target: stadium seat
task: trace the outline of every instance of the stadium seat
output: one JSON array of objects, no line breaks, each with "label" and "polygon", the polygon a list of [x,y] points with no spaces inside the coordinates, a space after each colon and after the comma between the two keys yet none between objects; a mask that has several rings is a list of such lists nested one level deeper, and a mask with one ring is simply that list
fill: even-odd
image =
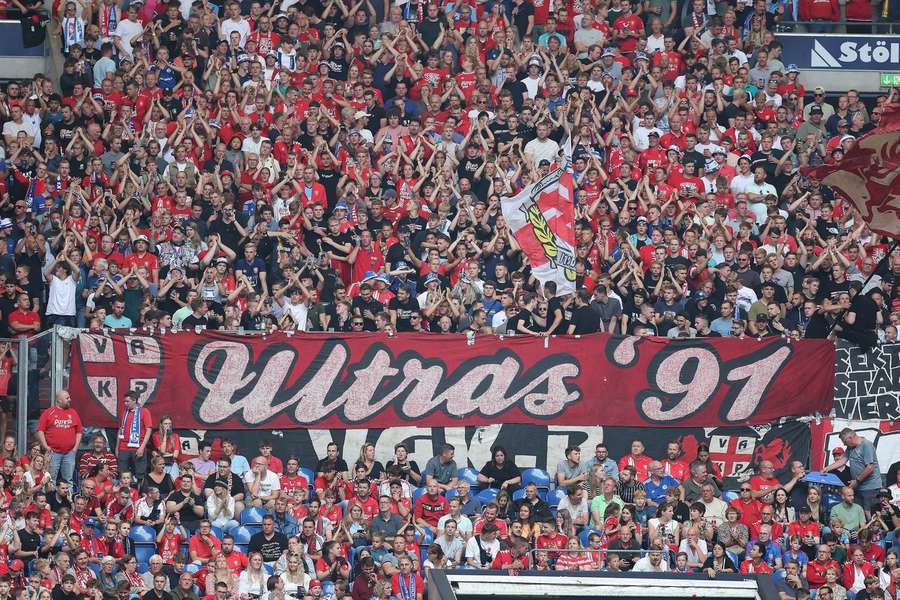
[{"label": "stadium seat", "polygon": [[311,498],[314,493],[315,489],[315,473],[312,469],[300,467],[298,473],[302,475],[307,478],[308,483],[309,487],[309,497]]},{"label": "stadium seat", "polygon": [[424,529],[424,535],[417,530],[416,533],[416,540],[421,548],[427,548],[434,540],[434,534],[428,529]]},{"label": "stadium seat", "polygon": [[267,511],[260,507],[248,507],[243,509],[240,515],[240,523],[243,525],[261,525],[263,518],[267,513]]},{"label": "stadium seat", "polygon": [[822,499],[821,503],[824,510],[825,514],[830,514],[831,509],[842,501],[840,495],[834,492],[826,492],[822,495]]},{"label": "stadium seat", "polygon": [[512,495],[512,500],[515,501],[523,499],[525,497],[525,493],[524,489],[520,489],[515,491]]},{"label": "stadium seat", "polygon": [[274,574],[274,568],[271,566],[267,564],[263,564],[263,568],[265,572],[268,576],[270,576]]},{"label": "stadium seat", "polygon": [[137,560],[139,565],[148,565],[150,557],[156,554],[156,547],[154,546],[143,544],[135,544],[135,557]]},{"label": "stadium seat", "polygon": [[414,505],[418,499],[423,495],[426,493],[426,488],[422,487],[418,488],[413,489],[412,497],[412,501]]},{"label": "stadium seat", "polygon": [[739,498],[739,492],[728,490],[722,491],[722,500],[728,503],[735,499]]},{"label": "stadium seat", "polygon": [[459,495],[455,488],[449,490],[445,493],[445,497],[449,500]]},{"label": "stadium seat", "polygon": [[469,482],[473,488],[481,485],[478,481],[477,477],[478,473],[477,469],[471,468],[463,468],[458,470],[458,476],[459,480],[464,480]]},{"label": "stadium seat", "polygon": [[548,493],[546,502],[552,507],[557,507],[562,499],[566,496],[566,489],[554,489]]},{"label": "stadium seat", "polygon": [[229,533],[233,536],[236,545],[237,544],[245,545],[249,543],[251,536],[261,529],[242,525],[237,527],[232,528]]},{"label": "stadium seat", "polygon": [[186,563],[185,566],[185,571],[188,573],[194,574],[198,572],[202,567],[199,565],[192,563]]},{"label": "stadium seat", "polygon": [[136,525],[130,529],[129,538],[137,544],[152,544],[155,548],[157,533],[152,527],[139,525]]},{"label": "stadium seat", "polygon": [[551,486],[551,480],[549,474],[544,470],[536,468],[530,468],[522,470],[522,483],[523,487],[533,482],[538,488],[538,489],[549,490]]},{"label": "stadium seat", "polygon": [[244,554],[248,554],[248,545],[246,544],[235,544],[235,548]]},{"label": "stadium seat", "polygon": [[741,562],[737,554],[730,550],[726,550],[727,555],[738,568],[740,567],[740,562]]},{"label": "stadium seat", "polygon": [[487,504],[494,501],[499,493],[499,490],[492,488],[487,488],[480,491],[476,496],[481,503],[486,505]]},{"label": "stadium seat", "polygon": [[597,533],[601,535],[603,534],[603,530],[594,529],[590,529],[586,528],[579,534],[579,538],[583,547],[587,548],[589,544],[589,537],[591,533]]},{"label": "stadium seat", "polygon": [[217,539],[221,540],[224,534],[224,530],[220,527],[212,526],[211,529],[212,533]]}]

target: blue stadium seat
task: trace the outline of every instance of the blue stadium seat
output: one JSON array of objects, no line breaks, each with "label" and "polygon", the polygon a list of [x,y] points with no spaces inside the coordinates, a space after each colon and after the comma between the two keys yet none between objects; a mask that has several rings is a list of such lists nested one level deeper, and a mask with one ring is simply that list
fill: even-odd
[{"label": "blue stadium seat", "polygon": [[422,487],[418,488],[413,489],[412,500],[413,504],[415,504],[418,499],[423,495],[426,493],[426,488]]},{"label": "blue stadium seat", "polygon": [[131,540],[135,542],[135,544],[153,544],[155,547],[156,541],[157,533],[153,528],[148,526],[136,525],[130,531],[129,536]]},{"label": "blue stadium seat", "polygon": [[513,492],[512,496],[512,500],[515,501],[523,499],[525,497],[525,493],[524,489],[520,489]]},{"label": "blue stadium seat", "polygon": [[263,568],[267,575],[270,576],[274,574],[274,569],[271,565],[263,564]]},{"label": "blue stadium seat", "polygon": [[156,547],[143,544],[135,544],[135,557],[140,565],[147,565],[151,556],[156,554]]},{"label": "blue stadium seat", "polygon": [[300,467],[298,473],[307,478],[308,484],[309,489],[308,490],[309,498],[312,498],[315,492],[315,473],[312,469]]},{"label": "blue stadium seat", "polygon": [[248,554],[248,545],[246,544],[235,544],[235,548],[244,554]]},{"label": "blue stadium seat", "polygon": [[429,529],[425,529],[423,536],[417,529],[416,534],[416,540],[421,548],[426,549],[434,540],[434,534]]},{"label": "blue stadium seat", "polygon": [[217,539],[221,540],[224,534],[224,530],[220,527],[212,526],[211,529],[212,533]]},{"label": "blue stadium seat", "polygon": [[477,477],[478,473],[477,469],[471,468],[462,468],[458,470],[458,476],[459,480],[464,480],[469,482],[473,488],[481,485],[478,481]]},{"label": "blue stadium seat", "polygon": [[235,544],[245,545],[249,543],[251,537],[260,530],[260,528],[242,525],[237,527],[232,528],[229,533],[233,536]]},{"label": "blue stadium seat", "polygon": [[728,503],[735,499],[739,498],[739,492],[728,490],[722,491],[722,500]]},{"label": "blue stadium seat", "polygon": [[539,489],[549,490],[551,486],[551,480],[549,474],[542,469],[534,468],[530,468],[522,470],[522,483],[523,487],[533,482]]},{"label": "blue stadium seat", "polygon": [[201,569],[201,566],[190,562],[188,562],[185,566],[185,572],[193,574],[197,572]]},{"label": "blue stadium seat", "polygon": [[601,535],[603,534],[603,530],[585,528],[579,535],[580,540],[583,547],[587,548],[589,544],[589,537],[591,533],[597,533]]},{"label": "blue stadium seat", "polygon": [[729,557],[738,569],[739,567],[740,569],[740,564],[741,562],[737,554],[730,550],[726,550],[726,552]]},{"label": "blue stadium seat", "polygon": [[842,501],[840,495],[834,492],[826,492],[822,494],[822,501],[821,503],[824,510],[825,514],[830,514],[831,509]]},{"label": "blue stadium seat", "polygon": [[455,488],[449,490],[445,493],[445,497],[449,500],[459,495]]},{"label": "blue stadium seat", "polygon": [[566,489],[554,489],[548,493],[546,502],[552,507],[557,507],[562,499],[566,496]]},{"label": "blue stadium seat", "polygon": [[260,507],[248,507],[243,509],[240,515],[240,523],[243,525],[261,525],[263,518],[267,513],[267,511]]},{"label": "blue stadium seat", "polygon": [[487,504],[494,501],[499,493],[499,490],[492,488],[486,488],[478,493],[476,496],[481,503],[486,505]]}]

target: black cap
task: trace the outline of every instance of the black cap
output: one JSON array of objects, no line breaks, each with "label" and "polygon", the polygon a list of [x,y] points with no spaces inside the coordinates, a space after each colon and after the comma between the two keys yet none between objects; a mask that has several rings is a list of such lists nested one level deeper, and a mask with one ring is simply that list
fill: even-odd
[{"label": "black cap", "polygon": [[227,489],[228,487],[228,482],[222,479],[216,479],[213,483],[213,487],[222,487]]},{"label": "black cap", "polygon": [[878,497],[883,497],[892,498],[892,494],[890,490],[887,488],[881,488],[878,493]]}]

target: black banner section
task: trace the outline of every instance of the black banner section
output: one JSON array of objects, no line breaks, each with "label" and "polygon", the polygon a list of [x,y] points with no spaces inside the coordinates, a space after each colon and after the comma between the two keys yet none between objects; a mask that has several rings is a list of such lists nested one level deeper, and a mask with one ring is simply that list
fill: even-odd
[{"label": "black banner section", "polygon": [[745,427],[648,429],[644,428],[551,426],[513,424],[478,427],[440,427],[430,428],[400,427],[385,429],[281,430],[181,431],[184,455],[197,454],[199,441],[207,440],[213,443],[214,455],[219,454],[222,438],[228,438],[236,442],[240,453],[249,459],[256,456],[259,443],[264,438],[272,442],[274,454],[283,459],[292,455],[298,456],[303,467],[313,468],[319,458],[324,456],[328,442],[338,443],[342,456],[352,467],[364,442],[376,444],[376,458],[384,463],[392,458],[394,445],[403,442],[409,447],[411,457],[422,468],[444,442],[454,444],[457,466],[480,468],[490,459],[492,446],[503,445],[520,468],[535,467],[547,470],[553,477],[568,445],[579,445],[582,449],[582,460],[590,459],[598,442],[605,442],[615,460],[629,453],[632,441],[638,439],[645,443],[647,455],[664,459],[667,442],[678,441],[684,450],[681,460],[689,462],[696,456],[698,444],[705,443],[710,446],[712,460],[719,465],[729,487],[748,479],[762,460],[772,460],[779,477],[786,481],[791,460],[800,460],[808,464],[811,441],[810,429],[805,423],[788,422],[778,425]]},{"label": "black banner section", "polygon": [[853,346],[838,346],[836,354],[834,416],[839,419],[893,421],[900,420],[900,344],[896,343],[876,346],[867,350]]}]

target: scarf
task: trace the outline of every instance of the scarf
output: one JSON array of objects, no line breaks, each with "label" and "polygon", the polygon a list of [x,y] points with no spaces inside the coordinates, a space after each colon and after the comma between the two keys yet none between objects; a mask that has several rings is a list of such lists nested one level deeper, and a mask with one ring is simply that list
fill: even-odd
[{"label": "scarf", "polygon": [[408,583],[405,582],[402,574],[398,574],[400,591],[402,600],[415,600],[416,596],[416,584],[415,575],[410,573]]},{"label": "scarf", "polygon": [[119,20],[118,13],[118,8],[115,3],[111,5],[102,7],[103,9],[99,16],[99,26],[102,38],[111,38],[114,32],[116,31]]},{"label": "scarf", "polygon": [[[137,406],[132,417],[131,426],[128,431],[127,446],[130,448],[138,448],[140,444],[141,418],[141,408]],[[128,420],[129,411],[126,410],[119,432],[119,439],[125,439],[125,427]]]},{"label": "scarf", "polygon": [[64,52],[68,53],[71,47],[75,45],[81,46],[84,42],[84,21],[77,17],[67,17],[63,19],[63,48]]}]

